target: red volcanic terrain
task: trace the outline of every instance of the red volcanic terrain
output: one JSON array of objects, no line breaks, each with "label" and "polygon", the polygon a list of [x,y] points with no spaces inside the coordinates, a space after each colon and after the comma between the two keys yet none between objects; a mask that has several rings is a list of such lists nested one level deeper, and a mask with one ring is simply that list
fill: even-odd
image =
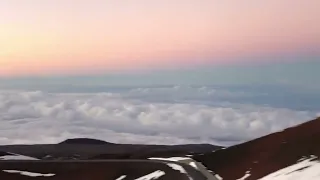
[{"label": "red volcanic terrain", "polygon": [[[305,159],[312,158],[310,159],[314,162],[318,161],[320,156],[320,118],[316,119],[294,127],[286,129],[284,131],[265,136],[248,142],[225,149],[220,150],[202,155],[193,156],[193,159],[200,162],[213,172],[217,174],[225,180],[235,180],[239,179],[252,180],[256,180],[277,171],[296,164]],[[312,165],[302,166],[284,175],[288,176],[296,171],[302,171]],[[318,176],[314,179],[320,179],[320,168],[315,170]],[[309,178],[301,176],[302,180],[310,180]],[[295,178],[286,178],[290,180]]]}]

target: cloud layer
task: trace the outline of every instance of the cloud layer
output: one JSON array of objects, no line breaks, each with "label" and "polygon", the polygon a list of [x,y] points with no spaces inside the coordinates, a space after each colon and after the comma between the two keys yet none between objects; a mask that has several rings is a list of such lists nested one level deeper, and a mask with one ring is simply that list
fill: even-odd
[{"label": "cloud layer", "polygon": [[[145,89],[139,88],[126,93],[48,93],[40,91],[0,91],[0,144],[37,143],[55,143],[72,137],[83,137],[96,138],[112,142],[121,143],[171,144],[194,143],[210,143],[226,145],[230,145],[242,142],[304,122],[316,116],[316,112],[306,111],[301,111],[257,105],[229,103],[216,102],[216,105],[202,105],[198,103],[169,102],[151,101],[147,98],[139,98],[143,94],[160,98],[166,94],[167,89],[158,90],[151,94],[152,89]],[[235,96],[236,94],[216,91],[217,96]],[[204,94],[214,91],[208,91],[203,87]]]}]

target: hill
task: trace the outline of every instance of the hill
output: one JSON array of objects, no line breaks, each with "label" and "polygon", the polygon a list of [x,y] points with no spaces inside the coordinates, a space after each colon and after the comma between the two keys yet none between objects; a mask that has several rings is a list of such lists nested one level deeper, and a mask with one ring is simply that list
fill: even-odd
[{"label": "hill", "polygon": [[[294,174],[300,175],[304,170],[309,171],[309,168],[319,167],[313,171],[314,173],[319,172],[317,179],[320,179],[320,164],[319,160],[320,154],[320,118],[316,119],[294,127],[286,129],[285,130],[238,145],[225,149],[220,150],[202,155],[195,155],[193,159],[202,163],[209,169],[224,179],[222,180],[235,180],[239,179],[252,180],[256,180],[278,171],[281,175],[280,177],[278,173],[278,178],[282,177],[282,179],[288,178],[293,180],[295,178],[290,176]],[[275,174],[268,176],[268,179],[277,179]],[[311,180],[310,177],[302,174],[302,180],[305,179]],[[309,178],[303,178],[305,176]]]},{"label": "hill", "polygon": [[144,159],[149,157],[162,156],[160,157],[180,156],[184,156],[190,154],[199,154],[211,152],[223,148],[220,146],[205,144],[175,145],[150,145],[128,144],[116,144],[94,139],[80,138],[75,139],[69,139],[60,143],[56,144],[23,145],[14,145],[0,146],[0,151],[6,152],[10,152],[20,154],[37,158],[43,160],[85,160],[92,159],[90,160],[101,159]]}]

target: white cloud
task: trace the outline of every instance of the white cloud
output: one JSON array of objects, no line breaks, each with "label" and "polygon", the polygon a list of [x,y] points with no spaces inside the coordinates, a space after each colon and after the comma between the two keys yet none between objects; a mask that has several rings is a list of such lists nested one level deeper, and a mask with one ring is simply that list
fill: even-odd
[{"label": "white cloud", "polygon": [[[150,93],[150,89],[139,89],[124,93],[105,93],[89,94],[81,93],[75,94],[47,93],[39,91],[32,92],[14,91],[0,91],[0,144],[35,143],[55,143],[72,137],[83,137],[96,138],[108,141],[120,143],[174,144],[207,142],[208,143],[220,143],[228,145],[252,139],[312,119],[316,114],[312,112],[300,111],[245,104],[221,104],[221,106],[213,106],[167,102],[154,102],[138,97],[144,93]],[[151,93],[159,100],[164,91],[160,93]],[[209,92],[203,86],[199,91]]]}]

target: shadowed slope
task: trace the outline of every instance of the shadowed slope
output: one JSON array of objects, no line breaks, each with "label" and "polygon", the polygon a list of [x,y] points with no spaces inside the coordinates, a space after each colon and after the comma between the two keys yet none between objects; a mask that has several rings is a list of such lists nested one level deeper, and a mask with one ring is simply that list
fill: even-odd
[{"label": "shadowed slope", "polygon": [[94,139],[78,138],[80,139],[70,139],[58,144],[50,144],[28,145],[16,145],[0,146],[0,151],[7,152],[11,152],[24,155],[46,160],[73,160],[80,159],[84,160],[89,159],[144,159],[148,157],[160,156],[164,157],[177,156],[183,156],[188,154],[199,153],[204,153],[211,152],[218,149],[223,147],[213,145],[205,144],[176,145],[168,146],[170,145],[150,145],[128,144],[116,144]]},{"label": "shadowed slope", "polygon": [[198,180],[206,180],[205,176],[190,166],[181,163],[173,162],[166,162],[146,160],[136,161],[129,161],[110,160],[108,161],[10,161],[12,162],[4,161],[0,161],[0,179],[11,180],[32,180],[36,178],[38,180],[108,180],[118,180],[122,179],[129,180],[149,180],[153,179],[162,180],[191,180],[189,179]]},{"label": "shadowed slope", "polygon": [[297,163],[301,158],[313,156],[320,157],[320,118],[316,119],[295,127],[289,128],[281,132],[279,132],[251,141],[225,149],[203,155],[197,155],[192,158],[203,163],[207,168],[220,175],[225,180],[234,180],[245,176],[246,172],[250,172],[250,176],[245,179],[248,180],[256,180],[278,170]]},{"label": "shadowed slope", "polygon": [[72,139],[68,139],[58,144],[80,144],[95,145],[110,145],[114,143],[110,143],[105,141],[95,139],[83,138],[76,138]]}]

